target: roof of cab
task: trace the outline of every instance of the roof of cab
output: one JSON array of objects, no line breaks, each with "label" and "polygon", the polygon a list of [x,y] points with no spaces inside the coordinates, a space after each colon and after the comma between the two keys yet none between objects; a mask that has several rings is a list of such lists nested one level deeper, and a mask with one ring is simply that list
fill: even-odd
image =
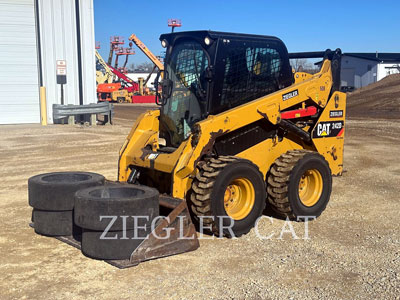
[{"label": "roof of cab", "polygon": [[177,32],[165,34],[160,35],[160,41],[165,39],[169,42],[176,40],[177,38],[184,37],[204,38],[207,36],[213,39],[219,39],[217,38],[228,39],[251,40],[267,40],[271,41],[272,40],[282,42],[279,38],[272,36],[261,35],[249,34],[239,33],[223,32],[204,30],[200,30],[198,31],[187,31]]}]

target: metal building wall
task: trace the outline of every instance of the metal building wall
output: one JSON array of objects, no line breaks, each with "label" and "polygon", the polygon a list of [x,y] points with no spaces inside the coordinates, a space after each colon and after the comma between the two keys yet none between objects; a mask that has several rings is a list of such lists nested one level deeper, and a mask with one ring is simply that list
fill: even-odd
[{"label": "metal building wall", "polygon": [[[375,61],[369,60],[348,56],[344,54],[341,61],[341,86],[354,86],[355,88],[359,88],[364,87],[376,81],[377,71],[377,62]],[[354,78],[347,78],[351,76]]]},{"label": "metal building wall", "polygon": [[0,104],[0,124],[33,123],[40,123],[40,117],[37,54],[34,0],[0,0]]},{"label": "metal building wall", "polygon": [[[52,109],[52,104],[61,104],[61,85],[57,84],[56,79],[56,60],[66,60],[67,83],[64,86],[64,104],[76,104],[74,105],[93,103],[97,102],[95,93],[96,87],[95,78],[94,37],[93,4],[93,0],[78,1],[80,0],[36,0],[39,10],[39,23],[41,64],[42,84],[46,89],[48,122],[53,122]],[[77,16],[81,17],[77,21]]]},{"label": "metal building wall", "polygon": [[83,102],[84,104],[93,103],[97,103],[96,88],[96,70],[95,47],[94,18],[93,0],[87,0],[83,1],[75,0],[79,2],[80,28],[81,47],[82,59],[82,73],[83,85],[82,90]]}]

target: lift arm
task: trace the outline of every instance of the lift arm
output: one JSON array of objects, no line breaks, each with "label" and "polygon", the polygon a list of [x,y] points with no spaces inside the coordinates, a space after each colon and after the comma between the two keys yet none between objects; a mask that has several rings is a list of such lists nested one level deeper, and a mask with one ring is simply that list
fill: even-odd
[{"label": "lift arm", "polygon": [[111,66],[109,66],[109,67],[114,74],[120,79],[127,83],[127,84],[131,86],[133,91],[138,91],[139,89],[139,84],[123,73]]},{"label": "lift arm", "polygon": [[114,74],[121,79],[132,86],[137,85],[137,83],[129,77],[124,74],[115,68],[111,66],[109,66],[113,74]]},{"label": "lift arm", "polygon": [[109,66],[104,60],[96,49],[95,51],[95,55],[99,63],[101,64],[105,71],[105,73],[103,77],[103,82],[101,82],[99,83],[110,82],[110,80],[113,76],[113,73]]},{"label": "lift arm", "polygon": [[113,56],[114,49],[114,45],[112,44],[111,43],[110,50],[108,60],[108,64],[111,65]]},{"label": "lift arm", "polygon": [[129,39],[130,40],[135,43],[135,44],[151,61],[157,66],[159,70],[163,70],[164,68],[163,63],[150,51],[138,37],[134,34],[132,34]]},{"label": "lift arm", "polygon": [[135,82],[130,78],[118,70],[114,67],[110,66],[106,63],[96,49],[96,57],[109,75],[110,76],[116,75],[117,76],[121,79],[130,84],[134,84]]},{"label": "lift arm", "polygon": [[107,82],[110,83],[109,80],[111,77],[116,76],[134,88],[135,91],[138,90],[138,84],[133,80],[121,72],[117,69],[106,63],[96,49],[95,54],[96,52],[96,57],[104,68],[107,74],[103,77],[107,77],[106,78],[103,83]]}]

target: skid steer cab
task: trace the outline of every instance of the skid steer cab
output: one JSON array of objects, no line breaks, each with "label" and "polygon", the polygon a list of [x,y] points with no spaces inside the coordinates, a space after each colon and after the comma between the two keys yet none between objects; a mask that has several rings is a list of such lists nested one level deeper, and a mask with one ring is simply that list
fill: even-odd
[{"label": "skid steer cab", "polygon": [[[160,35],[161,44],[166,50],[164,71],[155,82],[157,90],[162,85],[162,93],[157,93],[156,100],[161,108],[146,112],[137,119],[120,152],[118,174],[119,181],[150,186],[158,189],[160,193],[184,200],[190,209],[194,220],[217,235],[238,236],[248,233],[268,205],[279,215],[297,220],[305,216],[318,217],[326,207],[330,197],[332,186],[332,175],[341,175],[343,168],[343,151],[346,104],[346,94],[339,92],[341,50],[313,53],[289,54],[283,42],[277,37],[205,31],[193,31]],[[299,57],[323,57],[321,70],[315,74],[293,72],[288,59]]]}]

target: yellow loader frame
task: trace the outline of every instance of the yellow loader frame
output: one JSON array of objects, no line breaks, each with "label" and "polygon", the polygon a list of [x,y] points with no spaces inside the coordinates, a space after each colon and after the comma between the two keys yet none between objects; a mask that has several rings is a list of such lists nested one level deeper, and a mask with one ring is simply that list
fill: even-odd
[{"label": "yellow loader frame", "polygon": [[[294,74],[295,80],[294,84],[286,88],[231,109],[217,115],[211,115],[196,124],[192,134],[172,153],[166,153],[156,152],[159,148],[159,110],[153,110],[145,112],[137,119],[119,153],[118,179],[121,183],[127,181],[131,171],[131,167],[140,167],[152,169],[171,174],[172,178],[171,196],[176,198],[185,199],[188,192],[191,188],[192,181],[197,172],[196,166],[203,156],[211,152],[216,138],[264,118],[275,125],[282,121],[281,112],[300,105],[305,109],[305,100],[311,100],[322,111],[311,133],[312,144],[304,143],[301,139],[295,138],[289,134],[281,139],[267,139],[239,153],[235,156],[250,160],[259,168],[265,179],[271,166],[278,157],[289,150],[302,149],[313,150],[324,156],[330,167],[332,175],[341,175],[343,170],[344,125],[346,106],[346,94],[341,92],[334,92],[330,94],[333,82],[330,60],[325,59],[320,71],[314,75],[298,72]],[[307,126],[301,130],[305,132],[311,128]],[[290,99],[285,95],[291,94]]]}]

